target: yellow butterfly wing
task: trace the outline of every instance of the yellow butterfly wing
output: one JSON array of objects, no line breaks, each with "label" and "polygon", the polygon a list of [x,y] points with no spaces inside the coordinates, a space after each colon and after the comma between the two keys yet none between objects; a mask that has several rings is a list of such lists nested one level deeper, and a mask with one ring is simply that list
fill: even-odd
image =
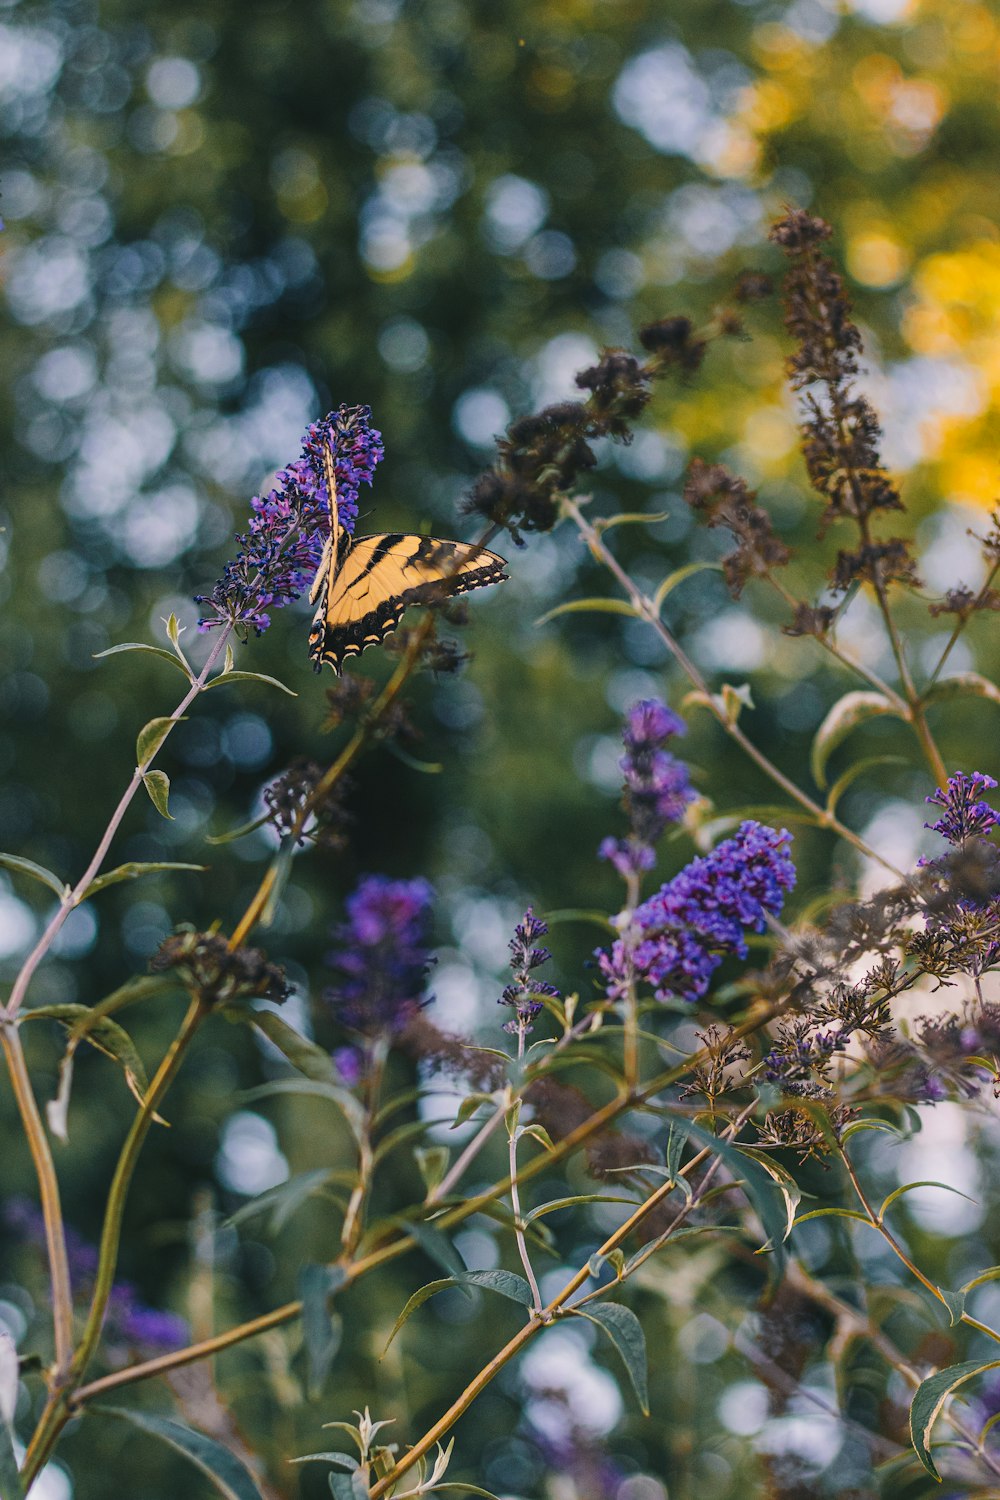
[{"label": "yellow butterfly wing", "polygon": [[381,641],[396,628],[407,606],[429,603],[507,579],[505,559],[476,544],[396,533],[369,536],[350,540],[336,524],[310,595],[317,606],[309,641],[310,656],[318,668],[329,663],[339,675],[344,660]]}]

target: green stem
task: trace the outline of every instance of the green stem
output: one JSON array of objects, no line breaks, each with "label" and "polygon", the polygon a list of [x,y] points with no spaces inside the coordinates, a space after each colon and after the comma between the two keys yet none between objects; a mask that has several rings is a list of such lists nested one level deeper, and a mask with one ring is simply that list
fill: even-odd
[{"label": "green stem", "polygon": [[752,743],[711,692],[705,679],[672,634],[663,624],[654,601],[639,588],[604,543],[592,525],[585,519],[572,498],[563,497],[563,507],[587,542],[592,554],[608,568],[624,590],[637,613],[652,627],[701,696],[703,704],[713,715],[724,731],[762,771],[776,785],[810,814],[818,827],[830,829],[848,842],[860,853],[881,865],[903,883],[908,878],[830,812],[811,799],[762,752]]},{"label": "green stem", "polygon": [[44,1223],[51,1282],[55,1353],[54,1384],[57,1388],[67,1373],[72,1352],[72,1296],[58,1182],[48,1138],[40,1115],[28,1072],[19,1033],[15,1024],[5,1019],[0,1024],[0,1037],[9,1071],[14,1094],[38,1180]]},{"label": "green stem", "polygon": [[27,1490],[51,1452],[62,1429],[72,1414],[73,1396],[99,1343],[105,1313],[114,1281],[123,1215],[128,1191],[140,1152],[159,1105],[180,1067],[187,1049],[207,1010],[201,999],[195,996],[191,1002],[181,1027],[158,1068],[124,1143],[110,1188],[104,1219],[94,1290],[85,1328],[62,1388],[48,1404],[29,1445],[22,1476]]}]

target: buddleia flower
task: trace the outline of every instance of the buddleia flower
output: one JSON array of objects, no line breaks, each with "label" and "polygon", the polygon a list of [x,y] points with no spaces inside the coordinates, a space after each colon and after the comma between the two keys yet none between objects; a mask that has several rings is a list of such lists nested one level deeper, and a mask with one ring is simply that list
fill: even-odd
[{"label": "buddleia flower", "polygon": [[347,534],[353,534],[358,512],[358,495],[361,484],[371,484],[374,470],[384,452],[380,433],[372,427],[370,407],[342,405],[305,431],[300,456],[277,474],[277,486],[266,495],[253,497],[248,530],[235,538],[240,548],[209,595],[195,597],[203,609],[200,628],[228,625],[260,634],[270,625],[271,611],[294,601],[309,588],[318,567],[330,526],[330,497],[327,492],[324,451],[328,448],[332,454],[340,522]]}]

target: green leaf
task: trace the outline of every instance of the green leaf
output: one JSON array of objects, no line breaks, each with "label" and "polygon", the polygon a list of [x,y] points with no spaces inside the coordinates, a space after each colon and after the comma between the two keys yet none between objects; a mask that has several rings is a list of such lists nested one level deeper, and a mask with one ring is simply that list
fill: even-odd
[{"label": "green leaf", "polygon": [[172,1419],[156,1416],[146,1411],[97,1406],[90,1410],[127,1421],[148,1434],[159,1438],[191,1461],[227,1500],[262,1500],[257,1484],[244,1464],[227,1448],[207,1436]]},{"label": "green leaf", "polygon": [[277,688],[284,693],[293,697],[298,697],[297,693],[278,679],[269,675],[253,672],[229,670],[221,672],[209,681],[206,686],[206,690],[220,685],[238,682],[260,682]]},{"label": "green leaf", "polygon": [[645,1337],[639,1320],[631,1310],[620,1304],[596,1302],[584,1308],[571,1308],[576,1315],[585,1317],[603,1329],[621,1356],[644,1414],[649,1415],[647,1360]]},{"label": "green leaf", "polygon": [[499,1269],[465,1272],[430,1282],[418,1289],[408,1300],[393,1326],[384,1350],[383,1355],[413,1312],[438,1292],[455,1286],[465,1291],[469,1285],[492,1291],[529,1309],[534,1305],[530,1288],[524,1277],[508,1271]]},{"label": "green leaf", "polygon": [[161,769],[144,772],[142,779],[145,787],[156,810],[166,819],[174,820],[168,809],[170,784],[168,776]]},{"label": "green leaf", "polygon": [[176,724],[183,721],[185,716],[180,719],[169,717],[158,717],[149,721],[139,733],[136,743],[136,763],[141,768],[146,766],[153,758]]},{"label": "green leaf", "polygon": [[966,1294],[977,1286],[1000,1277],[1000,1265],[993,1266],[980,1273],[975,1277],[964,1284],[960,1289],[962,1293]]},{"label": "green leaf", "polygon": [[204,865],[182,862],[160,861],[162,862],[128,862],[98,877],[87,887],[82,899],[86,899],[111,886],[126,881],[133,880],[146,875],[179,870],[202,872],[209,868]]},{"label": "green leaf", "polygon": [[704,571],[723,572],[722,565],[716,562],[702,560],[690,563],[678,568],[669,574],[659,585],[653,597],[653,602],[658,614],[661,610],[664,602],[671,592],[688,578]]},{"label": "green leaf", "polygon": [[866,1214],[856,1210],[840,1207],[827,1207],[810,1211],[796,1218],[793,1225],[793,1229],[810,1220],[828,1216],[840,1217],[852,1219],[862,1223],[872,1228],[876,1228]]},{"label": "green leaf", "polygon": [[460,1279],[470,1285],[496,1293],[527,1308],[531,1308],[533,1304],[532,1294],[528,1282],[521,1275],[502,1269],[469,1271]]},{"label": "green leaf", "polygon": [[53,872],[29,859],[6,853],[0,853],[0,866],[13,872],[27,875],[45,885],[62,899],[68,894],[70,887],[60,880]]},{"label": "green leaf", "polygon": [[414,1147],[414,1157],[424,1185],[428,1192],[432,1192],[444,1178],[450,1162],[450,1149],[443,1145],[432,1145]]},{"label": "green leaf", "polygon": [[409,768],[423,774],[441,774],[445,768],[443,763],[435,763],[424,761],[412,755],[395,741],[388,739],[383,741],[384,748],[398,760]]},{"label": "green leaf", "polygon": [[[357,1099],[341,1086],[321,1080],[300,1077],[275,1080],[244,1091],[240,1097],[247,1102],[276,1095],[289,1094],[310,1095],[328,1100],[337,1106],[356,1139],[363,1127],[363,1111]],[[251,1016],[255,1019],[260,1013],[253,1012]]]},{"label": "green leaf", "polygon": [[352,1472],[359,1468],[359,1462],[351,1455],[333,1451],[327,1451],[290,1458],[289,1463],[302,1463],[314,1461],[325,1461]]},{"label": "green leaf", "polygon": [[237,840],[255,831],[269,821],[272,813],[268,810],[258,817],[233,829],[226,833],[216,836],[205,835],[205,841],[212,845],[223,845]]},{"label": "green leaf", "polygon": [[677,1177],[682,1161],[683,1150],[689,1135],[687,1119],[675,1119],[670,1120],[667,1141],[664,1156],[664,1161],[667,1172],[670,1177]]},{"label": "green leaf", "polygon": [[890,1134],[900,1140],[910,1139],[908,1133],[893,1123],[879,1118],[873,1117],[854,1121],[845,1126],[841,1133],[841,1140],[844,1144],[856,1133],[867,1130],[879,1131]]},{"label": "green leaf", "polygon": [[826,801],[826,811],[834,815],[841,796],[856,779],[865,772],[876,767],[884,767],[890,765],[908,765],[909,761],[904,756],[892,755],[882,755],[863,758],[846,769],[829,790]]},{"label": "green leaf", "polygon": [[830,756],[857,725],[871,718],[888,715],[901,716],[899,709],[881,693],[870,691],[853,691],[844,695],[831,707],[815,735],[811,752],[811,769],[816,785],[826,788],[826,767]]},{"label": "green leaf", "polygon": [[600,535],[616,526],[632,524],[655,524],[669,519],[670,511],[664,511],[655,513],[645,512],[637,512],[619,513],[607,518],[600,518],[594,521],[594,528]]},{"label": "green leaf", "polygon": [[571,922],[587,923],[598,926],[605,932],[615,932],[614,926],[606,914],[598,910],[593,910],[574,908],[566,908],[546,913],[545,918],[546,923],[551,927],[560,923]]},{"label": "green leaf", "polygon": [[226,1225],[234,1227],[259,1215],[270,1214],[269,1232],[278,1233],[298,1209],[311,1197],[318,1193],[331,1179],[332,1173],[330,1168],[318,1168],[296,1174],[286,1181],[260,1193],[241,1206],[226,1221]]},{"label": "green leaf", "polygon": [[635,1209],[636,1199],[602,1193],[590,1193],[569,1196],[545,1202],[529,1212],[524,1218],[524,1224],[528,1225],[545,1216],[568,1207],[598,1202],[624,1204]]},{"label": "green leaf", "polygon": [[59,1084],[56,1097],[47,1104],[47,1116],[50,1130],[63,1142],[67,1141],[67,1118],[76,1049],[83,1040],[123,1067],[126,1084],[136,1100],[142,1104],[148,1084],[143,1063],[129,1034],[116,1022],[110,1019],[101,1007],[93,1007],[75,1003],[62,1003],[46,1006],[32,1007],[22,1019],[55,1019],[66,1027],[69,1034],[66,1048],[59,1070]]},{"label": "green leaf", "polygon": [[494,1102],[492,1095],[477,1092],[465,1097],[462,1101],[452,1126],[454,1128],[467,1123],[482,1105]]},{"label": "green leaf", "polygon": [[535,625],[540,626],[564,614],[580,612],[593,612],[623,615],[633,618],[641,618],[639,612],[628,602],[613,598],[594,597],[568,601],[556,607],[537,619]]},{"label": "green leaf", "polygon": [[922,701],[927,704],[951,700],[962,695],[969,694],[982,697],[1000,705],[1000,687],[989,679],[974,671],[967,671],[936,681],[923,695]]},{"label": "green leaf", "polygon": [[770,1251],[775,1254],[775,1275],[780,1274],[784,1259],[781,1247],[791,1228],[786,1195],[779,1185],[760,1164],[744,1154],[739,1148],[719,1139],[694,1121],[687,1121],[689,1135],[718,1154],[738,1178],[742,1180],[745,1191],[761,1221],[766,1237],[761,1252]]},{"label": "green leaf", "polygon": [[438,1292],[457,1284],[457,1277],[451,1276],[425,1284],[411,1295],[395,1322],[383,1350],[383,1357],[393,1342],[397,1334],[407,1321],[414,1311]]},{"label": "green leaf", "polygon": [[960,1291],[956,1293],[943,1288],[938,1288],[941,1299],[949,1314],[950,1326],[957,1326],[962,1320],[965,1310],[965,1294]]},{"label": "green leaf", "polygon": [[957,1388],[978,1375],[1000,1367],[1000,1359],[989,1362],[970,1361],[949,1367],[925,1379],[917,1389],[910,1408],[910,1429],[913,1446],[924,1468],[936,1479],[942,1479],[930,1455],[929,1447],[932,1428],[947,1399]]},{"label": "green leaf", "polygon": [[182,673],[188,681],[192,680],[190,675],[182,661],[172,653],[162,648],[143,643],[133,642],[126,642],[93,654],[95,660],[127,652],[140,652],[155,656],[168,662]]},{"label": "green leaf", "polygon": [[407,1220],[401,1217],[394,1220],[411,1235],[430,1260],[456,1278],[461,1279],[468,1276],[465,1264],[455,1247],[443,1232],[424,1222]]},{"label": "green leaf", "polygon": [[309,1079],[339,1085],[340,1076],[329,1054],[315,1043],[299,1033],[280,1016],[268,1009],[241,1011],[234,1007],[226,1016],[244,1020],[261,1031],[297,1071]]},{"label": "green leaf", "polygon": [[889,1206],[903,1195],[916,1188],[932,1186],[955,1194],[970,1202],[976,1201],[960,1191],[948,1185],[935,1180],[921,1180],[908,1183],[898,1188],[888,1195],[882,1204],[877,1217],[881,1223]]},{"label": "green leaf", "polygon": [[346,1274],[342,1266],[306,1265],[299,1274],[299,1294],[303,1304],[303,1332],[307,1358],[307,1392],[313,1401],[320,1396],[341,1341],[343,1321],[329,1310],[329,1300],[332,1293],[346,1281]]}]

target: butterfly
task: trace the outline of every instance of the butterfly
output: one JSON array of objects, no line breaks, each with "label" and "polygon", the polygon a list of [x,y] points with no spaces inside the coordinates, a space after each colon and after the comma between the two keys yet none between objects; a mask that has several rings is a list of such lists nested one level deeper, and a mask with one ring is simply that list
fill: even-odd
[{"label": "butterfly", "polygon": [[309,597],[316,608],[309,639],[309,654],[317,670],[328,663],[339,676],[344,660],[385,639],[398,625],[407,606],[424,604],[508,579],[505,559],[477,544],[398,533],[353,537],[342,528],[338,511],[333,456],[329,447],[324,447],[323,458],[330,513],[330,531]]}]

